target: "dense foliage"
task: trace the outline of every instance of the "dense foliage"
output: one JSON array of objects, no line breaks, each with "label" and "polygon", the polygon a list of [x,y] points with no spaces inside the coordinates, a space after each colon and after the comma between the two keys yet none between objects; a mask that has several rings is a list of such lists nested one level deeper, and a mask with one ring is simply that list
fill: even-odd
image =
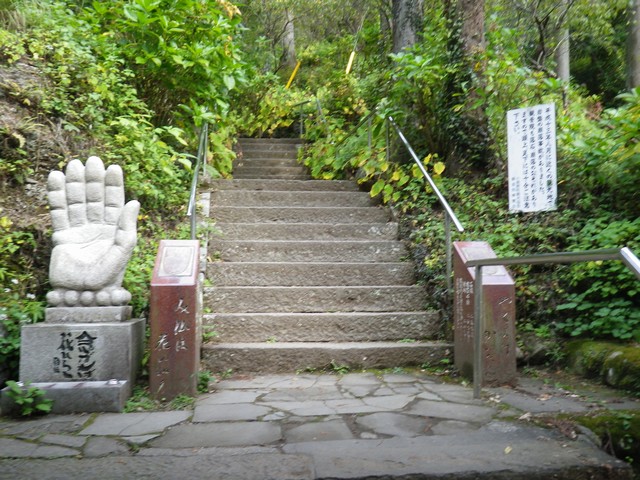
[{"label": "dense foliage", "polygon": [[[210,174],[228,176],[234,154],[229,149],[233,135],[270,136],[299,135],[299,115],[306,119],[304,131],[310,144],[304,161],[318,179],[353,177],[403,215],[421,277],[433,293],[434,303],[445,308],[442,211],[392,129],[388,147],[385,118],[391,114],[462,221],[466,232],[456,238],[488,240],[499,255],[629,246],[639,253],[640,90],[624,91],[624,45],[627,1],[486,0],[486,46],[469,56],[460,39],[461,21],[449,1],[425,5],[424,28],[416,45],[392,55],[392,12],[389,1],[249,0],[239,8],[227,0],[0,0],[0,70],[5,108],[0,126],[0,184],[4,197],[42,183],[50,168],[62,168],[68,160],[98,154],[108,163],[119,163],[125,171],[127,196],[142,201],[139,227],[142,238],[125,277],[125,287],[133,292],[135,313],[144,314],[150,273],[158,239],[169,234],[180,237],[198,126],[211,122]],[[601,336],[627,340],[640,337],[640,291],[637,280],[618,263],[515,268],[520,329],[546,335]],[[0,205],[0,257],[0,363],[15,373],[20,325],[42,319],[48,257],[47,225],[28,223],[5,203]],[[556,212],[510,214],[507,205],[505,111],[551,101],[557,106],[559,199]],[[554,76],[554,53],[561,30],[570,29],[573,83],[567,85]],[[283,38],[290,22],[295,26],[296,58],[302,66],[290,90],[284,87],[292,68],[285,60]],[[35,84],[14,80],[14,70],[40,78]],[[352,128],[370,113],[371,137],[365,123],[353,134]],[[344,71],[353,50],[356,59],[349,74]]]},{"label": "dense foliage", "polygon": [[[639,90],[624,92],[623,35],[626,2],[574,2],[569,16],[564,17],[554,1],[535,2],[487,1],[486,49],[476,52],[471,62],[463,54],[457,36],[458,22],[438,3],[427,6],[422,41],[396,55],[381,56],[380,52],[389,52],[389,39],[376,17],[369,17],[364,27],[353,75],[345,75],[342,64],[355,38],[352,34],[306,46],[298,56],[305,72],[299,79],[309,98],[319,98],[324,110],[324,120],[312,107],[308,110],[307,138],[312,141],[304,160],[316,178],[354,177],[375,196],[393,204],[409,224],[422,276],[434,295],[434,303],[445,308],[442,213],[419,172],[393,134],[387,149],[385,116],[393,116],[462,221],[466,231],[457,240],[488,240],[499,256],[628,246],[638,254],[640,233],[637,184],[640,177],[640,153]],[[522,267],[514,269],[517,284],[520,330],[559,335],[640,339],[640,294],[635,277],[619,262],[593,262],[566,266]],[[506,111],[542,103],[557,104],[559,201],[557,211],[525,214],[508,213],[506,167]],[[564,18],[568,20],[574,46],[576,84],[567,85],[555,78],[553,48]],[[586,89],[579,82],[594,70],[585,66],[586,56],[596,63],[616,65],[591,77]],[[355,134],[350,129],[374,109],[370,139],[366,122]],[[475,123],[476,112],[482,112],[484,120]],[[528,27],[541,21],[538,31]]]},{"label": "dense foliage", "polygon": [[[138,199],[143,206],[138,220],[139,240],[123,284],[133,295],[134,315],[146,315],[148,286],[159,239],[184,237],[186,229],[179,226],[185,211],[199,126],[205,121],[211,122],[209,167],[212,175],[227,175],[234,154],[228,149],[233,127],[228,119],[228,93],[244,80],[245,68],[235,42],[240,20],[238,8],[226,1],[171,0],[101,1],[97,2],[14,0],[0,3],[0,56],[7,109],[20,113],[20,122],[9,123],[7,118],[0,127],[3,139],[0,163],[0,184],[5,197],[12,188],[23,189],[26,181],[43,184],[50,169],[62,168],[71,159],[99,155],[107,164],[116,163],[124,168],[127,199]],[[0,365],[7,366],[12,376],[16,373],[20,325],[42,319],[49,246],[47,225],[28,225],[29,214],[0,211],[0,327],[5,335],[0,337]],[[30,89],[10,80],[25,71],[38,73],[38,89]],[[31,208],[44,211],[44,197]]]}]

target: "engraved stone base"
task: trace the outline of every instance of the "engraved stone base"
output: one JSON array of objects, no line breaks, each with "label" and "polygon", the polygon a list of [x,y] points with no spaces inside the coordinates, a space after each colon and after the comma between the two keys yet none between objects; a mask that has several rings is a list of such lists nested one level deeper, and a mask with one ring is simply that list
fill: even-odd
[{"label": "engraved stone base", "polygon": [[23,326],[21,333],[20,380],[24,382],[56,382],[125,380],[133,384],[142,359],[145,328],[145,319],[135,319],[127,322],[101,323],[43,323]]},{"label": "engraved stone base", "polygon": [[[108,381],[71,382],[49,383],[32,383],[28,387],[37,387],[43,390],[46,398],[53,400],[51,413],[58,414],[64,414],[84,412],[121,412],[127,400],[131,394],[131,383],[124,381],[112,380]],[[0,403],[0,409],[3,415],[16,413],[18,407],[6,393],[9,387],[1,390]]]},{"label": "engraved stone base", "polygon": [[112,307],[63,307],[47,308],[45,311],[45,322],[50,323],[98,323],[125,322],[131,320],[132,307],[128,306],[114,306]]}]

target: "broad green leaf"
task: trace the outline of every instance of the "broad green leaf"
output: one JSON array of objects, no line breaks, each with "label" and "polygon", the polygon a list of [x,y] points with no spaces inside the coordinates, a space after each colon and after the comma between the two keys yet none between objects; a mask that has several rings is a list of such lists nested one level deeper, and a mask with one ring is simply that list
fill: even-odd
[{"label": "broad green leaf", "polygon": [[385,182],[383,179],[379,179],[372,187],[370,193],[371,197],[375,197],[376,196],[382,191],[385,186]]}]

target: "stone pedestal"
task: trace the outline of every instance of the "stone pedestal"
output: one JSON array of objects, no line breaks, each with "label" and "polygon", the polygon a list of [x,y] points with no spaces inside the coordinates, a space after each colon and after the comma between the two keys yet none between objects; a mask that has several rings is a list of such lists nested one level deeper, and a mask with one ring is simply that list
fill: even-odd
[{"label": "stone pedestal", "polygon": [[145,323],[144,319],[135,319],[130,321],[106,323],[43,323],[23,326],[21,334],[20,380],[24,382],[67,382],[123,380],[133,384],[142,359]]},{"label": "stone pedestal", "polygon": [[[131,394],[131,383],[123,380],[108,380],[110,381],[68,382],[51,383],[47,382],[35,382],[28,386],[43,389],[46,398],[53,400],[51,414],[63,414],[79,412],[120,412]],[[0,410],[3,415],[19,414],[19,408],[5,392],[10,388],[6,386],[0,397]]]},{"label": "stone pedestal", "polygon": [[150,342],[149,382],[151,394],[157,399],[170,400],[181,394],[192,396],[197,395],[197,389],[201,342],[200,305],[198,290],[199,262],[199,241],[163,240],[160,244],[151,283],[150,320],[151,337]]},{"label": "stone pedestal", "polygon": [[[482,342],[483,358],[483,377],[484,385],[496,385],[515,384],[516,380],[515,300],[515,286],[512,278],[503,266],[488,267],[483,267],[483,292],[485,329]],[[475,268],[466,268],[465,261],[497,257],[487,242],[454,242],[454,359],[456,368],[465,376],[469,378],[473,377],[474,329],[474,290]]]}]

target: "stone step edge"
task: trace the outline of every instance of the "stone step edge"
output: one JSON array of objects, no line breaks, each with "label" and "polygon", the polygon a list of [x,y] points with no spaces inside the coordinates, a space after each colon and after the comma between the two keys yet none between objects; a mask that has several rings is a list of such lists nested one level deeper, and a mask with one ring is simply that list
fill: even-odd
[{"label": "stone step edge", "polygon": [[450,343],[436,342],[417,342],[413,343],[395,342],[292,342],[270,343],[234,343],[204,344],[202,348],[201,366],[214,372],[231,370],[236,373],[268,373],[310,371],[329,369],[386,368],[409,366],[438,365],[445,359],[449,359],[454,348]]},{"label": "stone step edge", "polygon": [[235,349],[235,350],[246,349],[257,349],[257,348],[269,350],[282,349],[308,349],[322,347],[328,350],[338,350],[353,349],[353,350],[374,348],[378,349],[393,348],[405,348],[414,349],[427,347],[448,348],[453,348],[453,344],[439,341],[422,341],[418,340],[414,342],[392,341],[356,342],[251,342],[243,342],[223,343],[211,342],[203,343],[202,348]]}]

